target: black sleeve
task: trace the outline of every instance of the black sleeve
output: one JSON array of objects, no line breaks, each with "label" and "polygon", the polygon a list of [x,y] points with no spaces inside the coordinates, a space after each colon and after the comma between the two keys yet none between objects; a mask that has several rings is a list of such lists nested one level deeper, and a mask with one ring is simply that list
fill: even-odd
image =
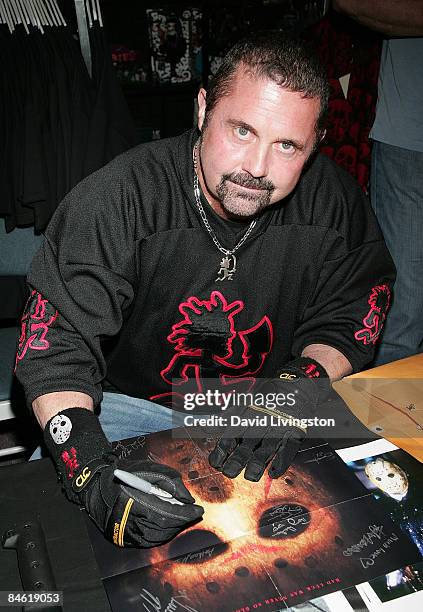
[{"label": "black sleeve", "polygon": [[325,247],[321,269],[316,285],[311,292],[295,334],[292,353],[298,357],[306,346],[317,343],[326,344],[339,350],[350,362],[354,371],[360,371],[374,356],[375,345],[380,338],[383,326],[392,297],[392,288],[395,278],[395,268],[382,236],[381,232],[369,203],[356,185],[349,185],[349,189],[341,193],[334,207],[337,212],[337,225],[327,230]]},{"label": "black sleeve", "polygon": [[16,361],[16,374],[24,387],[29,405],[40,395],[57,391],[79,391],[89,394],[97,405],[102,399],[101,382],[107,372],[101,346],[101,340],[119,333],[125,311],[129,308],[133,299],[136,280],[136,269],[134,261],[136,190],[122,173],[118,163],[114,162],[87,178],[71,191],[58,208],[47,229],[44,242],[33,260],[28,276],[31,294],[23,314]]}]

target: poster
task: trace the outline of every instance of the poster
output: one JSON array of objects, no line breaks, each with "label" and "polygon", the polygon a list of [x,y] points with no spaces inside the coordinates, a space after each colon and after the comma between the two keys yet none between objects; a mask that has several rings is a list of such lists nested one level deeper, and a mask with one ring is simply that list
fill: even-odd
[{"label": "poster", "polygon": [[215,442],[209,439],[177,439],[168,431],[119,443],[116,450],[122,457],[145,458],[171,465],[180,471],[187,487],[205,511],[203,519],[166,544],[152,549],[119,549],[106,541],[93,526],[90,530],[94,551],[112,608],[121,612],[136,610],[151,611],[177,609],[194,611],[244,612],[257,609],[276,611],[360,583],[419,560],[419,551],[380,510],[373,497],[326,443],[312,440],[299,452],[295,462],[280,480],[272,480],[265,475],[258,484],[247,481],[241,475],[232,481],[209,467],[207,456]]},{"label": "poster", "polygon": [[[415,544],[423,556],[423,475],[422,464],[406,452],[383,440],[379,440],[369,445],[338,451],[347,465],[372,495],[383,511],[402,532],[408,538]],[[423,592],[418,598],[414,595],[423,590],[423,562],[405,565],[357,587],[360,594],[369,609],[380,609],[380,605],[408,596],[406,600],[402,600],[402,605],[406,605],[408,612],[412,612],[414,603],[421,609],[423,605]]]},{"label": "poster", "polygon": [[202,37],[202,11],[197,8],[181,8],[175,7],[173,9],[159,8],[146,9],[148,22],[151,53],[151,64],[153,79],[160,83],[178,83],[201,79],[202,71],[201,57]]}]

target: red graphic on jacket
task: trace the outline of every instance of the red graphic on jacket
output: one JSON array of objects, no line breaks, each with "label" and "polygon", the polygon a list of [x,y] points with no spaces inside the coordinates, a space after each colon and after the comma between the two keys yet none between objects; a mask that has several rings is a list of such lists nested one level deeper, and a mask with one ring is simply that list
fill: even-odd
[{"label": "red graphic on jacket", "polygon": [[[213,291],[208,299],[202,300],[194,295],[178,306],[183,319],[172,326],[172,331],[167,338],[168,342],[174,346],[175,353],[168,364],[159,374],[167,385],[181,386],[194,380],[196,384],[193,391],[204,392],[204,379],[218,379],[223,386],[247,380],[249,389],[254,384],[256,375],[260,371],[267,356],[271,350],[273,342],[273,332],[272,325],[268,317],[264,316],[253,326],[245,330],[236,330],[235,318],[244,308],[244,301],[238,300],[229,303],[220,291]],[[180,395],[174,392],[167,392],[149,397],[152,401]]]},{"label": "red graphic on jacket", "polygon": [[375,344],[380,335],[386,316],[387,311],[389,307],[391,294],[388,285],[384,284],[373,287],[368,302],[370,309],[364,318],[363,323],[365,327],[357,331],[354,335],[355,339],[367,345],[371,343]]},{"label": "red graphic on jacket", "polygon": [[65,465],[68,479],[74,478],[74,472],[79,466],[77,459],[77,452],[75,448],[71,447],[69,452],[64,450],[61,454],[61,458]]},{"label": "red graphic on jacket", "polygon": [[23,359],[28,349],[41,350],[46,350],[51,346],[46,337],[50,327],[55,320],[58,314],[57,310],[35,289],[31,293],[26,305],[24,311],[21,321],[21,329],[16,356],[15,369],[18,362]]}]

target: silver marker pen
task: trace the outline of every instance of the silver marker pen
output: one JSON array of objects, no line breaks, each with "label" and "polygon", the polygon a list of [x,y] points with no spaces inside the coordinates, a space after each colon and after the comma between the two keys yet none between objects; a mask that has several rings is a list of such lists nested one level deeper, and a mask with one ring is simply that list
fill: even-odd
[{"label": "silver marker pen", "polygon": [[149,482],[131,473],[118,469],[114,469],[114,476],[124,483],[138,490],[147,494],[151,494],[156,496],[163,500],[172,504],[185,505],[184,503],[176,499],[169,493],[160,488],[153,485]]}]

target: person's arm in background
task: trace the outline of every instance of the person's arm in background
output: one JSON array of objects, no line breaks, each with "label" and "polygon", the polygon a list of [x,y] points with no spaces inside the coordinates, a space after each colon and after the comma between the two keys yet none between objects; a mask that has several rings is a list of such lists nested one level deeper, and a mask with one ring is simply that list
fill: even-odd
[{"label": "person's arm in background", "polygon": [[377,31],[390,37],[410,37],[423,35],[423,0],[332,0],[332,7],[336,11],[347,15],[366,27]]}]

